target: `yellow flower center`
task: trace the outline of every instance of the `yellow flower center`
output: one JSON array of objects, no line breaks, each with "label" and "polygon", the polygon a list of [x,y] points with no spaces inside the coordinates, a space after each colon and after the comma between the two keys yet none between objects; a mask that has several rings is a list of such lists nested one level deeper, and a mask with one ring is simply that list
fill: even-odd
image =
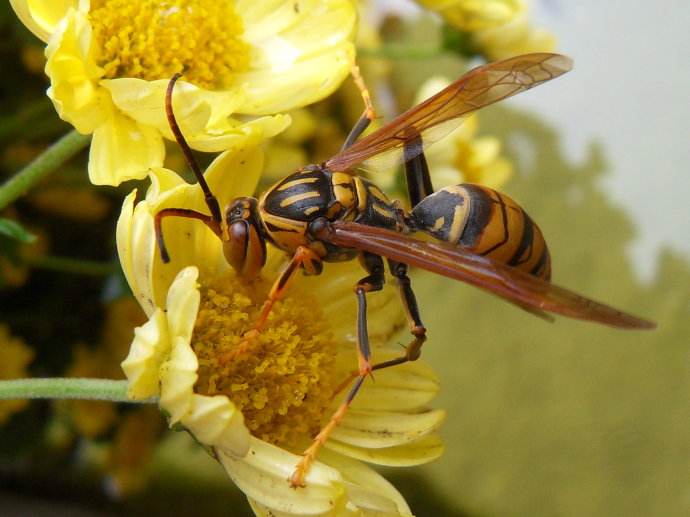
[{"label": "yellow flower center", "polygon": [[247,69],[249,61],[249,47],[240,37],[243,32],[242,20],[234,11],[233,2],[210,0],[92,0],[89,14],[97,49],[97,63],[105,69],[105,78],[134,77],[148,80],[167,79],[176,73],[183,73],[186,79],[202,87],[213,87],[227,83],[233,74]]},{"label": "yellow flower center", "polygon": [[242,340],[242,336],[252,328],[270,288],[270,282],[259,280],[251,283],[241,282],[232,273],[207,281],[201,288],[201,303],[192,340],[192,346],[199,360],[199,377],[195,387],[195,392],[207,395],[225,394],[241,409],[247,426],[253,435],[265,441],[289,448],[317,433],[333,397],[338,383],[345,377],[336,371],[336,344],[315,298],[291,288],[291,295],[275,304],[266,326],[251,345],[251,351],[230,362],[227,358]]}]

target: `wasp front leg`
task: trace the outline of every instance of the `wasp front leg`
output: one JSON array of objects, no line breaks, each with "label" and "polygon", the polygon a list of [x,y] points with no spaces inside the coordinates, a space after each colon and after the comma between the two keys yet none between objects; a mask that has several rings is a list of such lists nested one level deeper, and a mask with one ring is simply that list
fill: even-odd
[{"label": "wasp front leg", "polygon": [[359,367],[356,381],[345,399],[318,434],[314,439],[310,447],[306,449],[289,480],[292,487],[300,487],[305,486],[304,480],[309,469],[320,449],[326,442],[333,431],[341,422],[362,385],[365,379],[372,371],[370,346],[367,325],[367,313],[366,294],[370,292],[382,290],[385,281],[383,261],[380,256],[369,253],[362,253],[360,257],[362,264],[370,274],[358,282],[355,288],[358,304],[357,329],[357,346]]},{"label": "wasp front leg", "polygon": [[350,132],[341,149],[343,150],[349,147],[359,138],[369,125],[376,117],[376,114],[372,103],[370,94],[357,65],[353,65],[351,69],[351,74],[355,83],[361,94],[365,107],[364,111]]},{"label": "wasp front leg", "polygon": [[262,308],[261,312],[252,329],[245,333],[242,340],[236,348],[222,358],[222,362],[228,362],[236,359],[244,354],[250,349],[253,342],[257,339],[268,320],[269,315],[276,301],[280,300],[284,295],[287,289],[289,282],[299,268],[303,268],[307,274],[320,274],[322,270],[323,264],[321,259],[316,253],[306,246],[299,246],[293,256],[274,283]]}]

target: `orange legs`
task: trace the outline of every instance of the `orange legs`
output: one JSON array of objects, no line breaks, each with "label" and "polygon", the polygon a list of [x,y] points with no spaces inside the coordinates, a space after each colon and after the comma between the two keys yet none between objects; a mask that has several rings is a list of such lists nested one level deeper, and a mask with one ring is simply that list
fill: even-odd
[{"label": "orange legs", "polygon": [[370,94],[360,73],[359,67],[357,65],[353,65],[351,69],[351,74],[356,85],[360,91],[365,107],[364,111],[346,139],[341,149],[345,149],[351,146],[361,135],[376,117],[376,113],[373,107]]},{"label": "orange legs", "polygon": [[294,273],[302,266],[308,274],[319,274],[322,269],[322,262],[320,257],[316,253],[306,246],[299,246],[293,256],[274,283],[263,306],[260,314],[255,323],[253,328],[244,334],[243,339],[235,349],[221,358],[221,362],[226,362],[234,360],[247,352],[264,327],[275,302],[282,298]]}]

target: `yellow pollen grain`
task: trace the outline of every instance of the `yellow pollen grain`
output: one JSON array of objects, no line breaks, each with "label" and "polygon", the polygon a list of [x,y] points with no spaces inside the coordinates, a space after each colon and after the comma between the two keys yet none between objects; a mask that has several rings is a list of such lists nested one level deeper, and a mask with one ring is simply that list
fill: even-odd
[{"label": "yellow pollen grain", "polygon": [[104,69],[106,78],[134,77],[149,80],[168,79],[178,72],[183,74],[185,79],[201,87],[218,88],[230,81],[232,75],[247,69],[249,62],[249,47],[241,38],[243,31],[242,20],[233,9],[233,2],[221,2],[211,0],[92,0],[89,15],[97,50],[96,61]]},{"label": "yellow pollen grain", "polygon": [[225,394],[241,409],[247,426],[253,435],[268,442],[287,448],[294,447],[306,438],[311,438],[319,431],[340,379],[336,370],[336,344],[315,298],[307,294],[299,294],[294,287],[285,299],[276,303],[266,325],[257,339],[253,341],[249,352],[232,361],[226,359],[239,344],[243,335],[252,328],[270,288],[270,282],[261,279],[250,283],[238,280],[233,273],[209,280],[201,288],[201,302],[192,339],[192,346],[199,360],[199,377],[195,387],[195,392],[207,395]]}]

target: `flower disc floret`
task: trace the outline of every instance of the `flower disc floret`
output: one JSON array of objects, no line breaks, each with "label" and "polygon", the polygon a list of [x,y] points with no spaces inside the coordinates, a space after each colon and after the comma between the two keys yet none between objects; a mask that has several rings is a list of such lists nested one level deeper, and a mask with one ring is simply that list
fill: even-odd
[{"label": "flower disc floret", "polygon": [[195,391],[208,395],[225,394],[242,412],[247,426],[253,435],[267,442],[288,448],[294,447],[306,437],[313,436],[320,430],[321,423],[335,393],[337,376],[334,351],[337,347],[314,297],[306,293],[294,294],[275,304],[266,327],[252,344],[250,351],[231,361],[226,360],[235,350],[258,317],[262,305],[271,287],[271,282],[263,279],[250,283],[240,281],[233,272],[204,282],[201,288],[201,302],[192,339],[192,348],[198,357],[199,367]]},{"label": "flower disc floret", "polygon": [[235,11],[233,2],[218,2],[214,0],[141,0],[135,3],[128,0],[92,0],[88,17],[93,27],[93,34],[97,52],[96,63],[103,68],[105,78],[131,77],[149,80],[166,79],[179,72],[184,74],[186,79],[199,86],[211,88],[228,83],[233,73],[245,71],[249,63],[249,46],[241,39],[244,24]]}]

